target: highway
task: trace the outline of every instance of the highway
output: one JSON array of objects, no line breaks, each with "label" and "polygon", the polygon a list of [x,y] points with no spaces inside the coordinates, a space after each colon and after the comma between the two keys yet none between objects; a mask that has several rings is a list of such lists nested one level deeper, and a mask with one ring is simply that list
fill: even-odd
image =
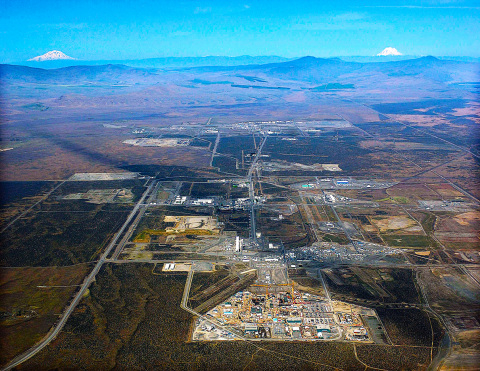
[{"label": "highway", "polygon": [[[136,211],[139,211],[134,221],[131,225],[118,245],[112,255],[112,260],[116,260],[122,251],[124,246],[129,239],[144,214],[146,209],[146,205],[142,202],[136,204]],[[152,198],[156,192],[151,192],[153,186],[155,191],[157,190],[158,183],[155,179],[150,185],[146,192],[142,197],[143,201],[150,192],[149,200],[150,202]],[[129,214],[133,217],[134,214]],[[155,183],[157,186],[154,187]],[[123,226],[122,231],[125,226]]]},{"label": "highway", "polygon": [[87,291],[90,284],[94,281],[96,276],[101,269],[103,265],[107,260],[107,257],[121,235],[138,211],[146,196],[150,193],[155,182],[153,181],[149,186],[131,212],[122,227],[116,234],[100,258],[92,271],[85,279],[82,284],[80,289],[76,294],[70,304],[64,312],[62,316],[53,329],[37,344],[22,354],[18,356],[2,370],[10,370],[31,358],[34,356],[47,346],[61,331],[75,308],[81,300]]}]

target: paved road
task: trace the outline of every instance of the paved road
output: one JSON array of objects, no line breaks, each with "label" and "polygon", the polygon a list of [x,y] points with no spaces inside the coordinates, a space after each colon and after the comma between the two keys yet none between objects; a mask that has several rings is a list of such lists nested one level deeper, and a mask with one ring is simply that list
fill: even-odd
[{"label": "paved road", "polygon": [[[339,225],[344,232],[344,233],[349,240],[355,250],[358,251],[356,241],[352,239],[352,238],[349,232],[345,226],[343,222],[340,218],[333,204],[330,204],[326,206],[330,206],[330,207],[334,214],[336,218]],[[325,198],[325,193],[322,189],[322,193]]]},{"label": "paved road", "polygon": [[134,208],[121,228],[110,243],[105,251],[101,256],[91,273],[86,277],[80,289],[55,326],[42,341],[14,359],[11,363],[6,366],[3,370],[9,370],[17,366],[31,358],[47,346],[60,332],[75,308],[81,300],[105,262],[107,257],[126,227],[136,214],[140,206],[143,202],[145,198],[150,192],[155,182],[152,182]]},{"label": "paved road", "polygon": [[332,300],[326,284],[324,280],[323,275],[320,269],[318,271],[318,277],[320,278],[323,288],[325,292],[325,294],[330,305],[331,305]]},{"label": "paved road", "polygon": [[9,223],[0,231],[0,234],[4,232],[6,230],[18,220],[23,217],[38,204],[43,201],[47,198],[57,189],[67,181],[62,181],[56,186],[51,190],[45,194],[42,198],[27,209],[24,211]]},{"label": "paved road", "polygon": [[218,145],[220,140],[220,130],[218,129],[216,140],[214,146],[212,153],[212,155],[210,163],[210,167],[213,167],[213,161],[216,154]]},{"label": "paved road", "polygon": [[251,203],[251,240],[257,242],[256,235],[255,208],[255,202],[254,204],[255,198],[254,192],[253,177],[253,173],[256,168],[256,165],[259,159],[264,145],[267,139],[267,135],[265,135],[262,140],[261,144],[258,148],[257,152],[248,172],[247,178],[249,185],[249,196]]},{"label": "paved road", "polygon": [[181,303],[181,308],[190,312],[191,313],[196,315],[196,312],[193,311],[188,308],[187,303],[189,296],[191,285],[193,279],[193,275],[194,271],[190,270],[188,274]]},{"label": "paved road", "polygon": [[[145,205],[143,202],[150,193],[149,201],[155,193],[155,192],[152,192],[152,189],[155,185],[155,191],[157,190],[158,183],[155,179],[150,185],[146,192],[143,194],[142,198],[135,208],[136,212],[141,208],[133,223],[131,225],[120,242],[112,255],[112,259],[115,260],[117,259],[126,243],[129,239],[133,232],[136,228],[139,222],[143,216],[145,212],[145,207],[149,204]],[[135,214],[130,214],[131,218]],[[125,228],[125,224],[122,230]]]},{"label": "paved road", "polygon": [[129,241],[130,237],[137,226],[140,220],[143,216],[145,212],[145,208],[144,205],[138,205],[142,207],[142,208],[138,213],[134,221],[127,231],[122,239],[118,244],[113,254],[112,255],[112,259],[114,260],[118,259],[118,258],[122,251],[126,243]]},{"label": "paved road", "polygon": [[194,272],[192,269],[188,274],[180,307],[193,315],[211,323],[212,323],[217,327],[229,332],[233,334],[237,337],[243,340],[246,340],[239,332],[235,330],[221,324],[216,319],[212,317],[208,318],[197,312],[187,306],[188,299]]}]

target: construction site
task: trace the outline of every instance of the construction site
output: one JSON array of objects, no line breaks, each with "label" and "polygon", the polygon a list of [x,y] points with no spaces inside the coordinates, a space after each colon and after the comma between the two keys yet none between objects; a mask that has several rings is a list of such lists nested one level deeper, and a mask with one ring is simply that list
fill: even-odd
[{"label": "construction site", "polygon": [[293,284],[278,285],[274,286],[254,284],[244,291],[239,291],[229,298],[206,313],[196,324],[192,339],[198,341],[221,340],[230,340],[239,338],[265,340],[330,341],[354,341],[383,343],[382,337],[377,335],[383,333],[383,328],[376,312],[372,309],[328,299],[322,296],[314,295],[296,290]]}]

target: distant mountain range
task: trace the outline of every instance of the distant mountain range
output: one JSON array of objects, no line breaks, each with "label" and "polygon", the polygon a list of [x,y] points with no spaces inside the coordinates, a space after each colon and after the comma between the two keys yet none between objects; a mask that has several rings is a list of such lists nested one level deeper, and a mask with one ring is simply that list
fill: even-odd
[{"label": "distant mountain range", "polygon": [[[26,120],[30,120],[29,111],[35,110],[45,118],[64,121],[67,116],[72,120],[83,120],[87,117],[105,117],[117,119],[123,117],[152,117],[156,119],[167,117],[184,120],[193,120],[200,115],[224,115],[234,113],[239,117],[245,113],[256,112],[260,117],[267,112],[289,112],[299,116],[316,106],[321,107],[334,97],[334,104],[346,104],[352,98],[366,102],[401,102],[423,99],[465,99],[474,100],[478,95],[480,63],[446,60],[430,57],[369,63],[331,58],[302,57],[298,59],[262,64],[157,68],[139,68],[120,64],[80,65],[51,69],[12,65],[0,65],[1,94],[3,99],[16,103],[2,110],[2,116],[11,120],[24,114]],[[37,62],[37,66],[48,62]]]},{"label": "distant mountain range", "polygon": [[[12,64],[51,69],[73,66],[91,65],[89,66],[113,64],[123,64],[131,67],[164,69],[181,68],[212,66],[232,66],[286,62],[299,58],[288,58],[277,56],[239,56],[235,57],[217,56],[195,57],[170,57],[154,58],[134,60],[82,60],[74,59],[58,51],[53,51],[26,61],[12,63]],[[379,56],[351,56],[337,57],[345,62],[358,62],[362,63],[399,61],[418,58],[418,56],[406,55],[396,55],[387,52]],[[439,59],[478,62],[480,58],[466,57],[438,57]]]},{"label": "distant mountain range", "polygon": [[446,82],[478,81],[480,63],[445,60],[441,60],[432,56],[387,62],[376,62],[364,63],[352,61],[348,62],[338,58],[317,58],[308,56],[286,62],[255,65],[224,67],[198,67],[190,69],[194,71],[209,72],[240,73],[263,77],[325,84],[335,82],[350,83],[357,81],[376,80],[380,83],[390,79],[406,78],[425,79],[429,81]]},{"label": "distant mountain range", "polygon": [[389,85],[400,87],[404,84],[411,86],[424,84],[444,84],[468,82],[475,82],[479,80],[480,63],[446,60],[430,57],[384,62],[365,63],[353,61],[346,61],[339,58],[327,58],[303,57],[298,59],[264,64],[183,67],[166,71],[161,68],[143,68],[117,64],[95,65],[79,65],[53,69],[33,68],[28,66],[8,65],[0,65],[0,77],[4,82],[45,83],[54,85],[67,84],[128,84],[129,86],[174,83],[186,87],[193,83],[195,86],[214,84],[232,84],[235,88],[239,83],[249,87],[266,87],[291,85],[316,87],[325,84],[345,84],[357,86]]},{"label": "distant mountain range", "polygon": [[133,60],[84,60],[48,59],[32,59],[25,62],[19,62],[13,64],[51,69],[78,65],[94,65],[117,64],[124,64],[132,67],[149,68],[176,68],[202,66],[227,66],[271,63],[287,61],[293,59],[277,56],[250,56],[246,55],[233,57],[221,56],[189,57],[171,57],[153,58]]}]

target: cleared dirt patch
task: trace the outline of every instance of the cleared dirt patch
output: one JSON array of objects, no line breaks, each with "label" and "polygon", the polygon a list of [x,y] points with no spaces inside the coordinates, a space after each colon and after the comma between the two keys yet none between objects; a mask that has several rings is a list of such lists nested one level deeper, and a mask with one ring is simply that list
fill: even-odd
[{"label": "cleared dirt patch", "polygon": [[386,232],[390,230],[400,230],[416,226],[416,222],[412,219],[408,217],[404,216],[392,216],[390,217],[382,218],[376,217],[371,219],[371,222],[375,224],[381,232]]}]

